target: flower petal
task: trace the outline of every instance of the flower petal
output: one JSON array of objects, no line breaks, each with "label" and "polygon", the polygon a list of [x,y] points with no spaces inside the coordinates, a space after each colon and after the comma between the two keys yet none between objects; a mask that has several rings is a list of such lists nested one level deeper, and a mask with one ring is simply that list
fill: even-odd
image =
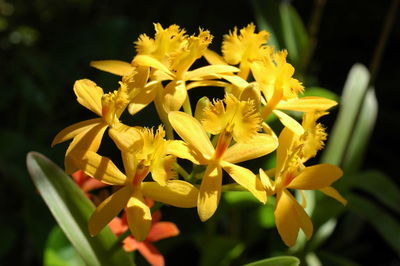
[{"label": "flower petal", "polygon": [[304,129],[299,122],[294,119],[288,115],[283,112],[278,110],[274,110],[273,112],[278,118],[281,122],[281,123],[291,130],[297,135],[301,135],[304,133]]},{"label": "flower petal", "polygon": [[223,57],[218,54],[215,52],[209,49],[205,49],[203,52],[203,55],[209,64],[214,65],[227,65],[227,64],[223,58]]},{"label": "flower petal", "polygon": [[325,194],[335,199],[344,205],[347,205],[347,201],[337,190],[330,186],[329,186],[319,189],[319,190]]},{"label": "flower petal", "polygon": [[215,164],[209,164],[204,174],[200,189],[197,203],[197,207],[198,213],[200,218],[203,222],[209,219],[215,212],[218,206],[221,194],[222,176],[222,170],[220,166]]},{"label": "flower petal", "polygon": [[138,243],[137,249],[142,255],[149,263],[150,265],[155,266],[164,266],[165,264],[164,258],[162,254],[158,251],[156,247],[150,243],[146,242]]},{"label": "flower petal", "polygon": [[185,113],[181,112],[171,112],[168,116],[170,122],[172,126],[181,138],[190,145],[196,149],[207,159],[212,157],[214,153],[214,149],[206,133],[200,123],[196,119],[189,115]]},{"label": "flower petal", "polygon": [[293,143],[294,137],[294,132],[289,129],[285,127],[281,132],[278,139],[279,145],[277,149],[276,169],[275,173],[279,174],[281,171],[286,161],[288,156],[287,155],[289,150],[290,150]]},{"label": "flower petal", "polygon": [[176,225],[174,223],[170,222],[158,222],[154,224],[153,225],[145,241],[154,242],[167,238],[175,236],[177,236],[180,232]]},{"label": "flower petal", "polygon": [[174,76],[174,75],[166,66],[156,59],[150,56],[146,55],[138,55],[133,59],[132,63],[141,66],[146,66],[161,70],[162,71],[168,74],[171,78],[171,80]]},{"label": "flower petal", "polygon": [[277,148],[278,144],[277,139],[273,136],[266,134],[256,134],[252,139],[252,140],[247,143],[237,143],[228,148],[228,149],[223,156],[223,160],[232,163],[236,163],[245,161],[249,160],[263,156],[272,152]]},{"label": "flower petal", "polygon": [[165,186],[162,186],[156,182],[143,182],[141,186],[143,195],[153,200],[177,207],[184,208],[191,208],[196,206],[197,202],[198,191],[196,187],[189,183],[184,181],[178,180],[168,180]]},{"label": "flower petal", "polygon": [[102,116],[102,108],[101,99],[103,95],[103,90],[92,81],[87,79],[80,79],[82,80],[77,80],[74,85],[74,91],[77,97],[78,102],[85,107],[100,116]]},{"label": "flower petal", "polygon": [[103,122],[103,118],[96,118],[94,119],[87,120],[80,122],[79,122],[65,128],[57,134],[52,142],[51,147],[52,147],[57,144],[61,143],[75,137],[75,136],[84,131],[88,131],[89,130],[95,126]]},{"label": "flower petal", "polygon": [[146,87],[141,90],[132,100],[128,107],[128,110],[131,115],[133,115],[140,111],[154,100],[156,93],[156,87],[158,87],[154,85],[152,86]]},{"label": "flower petal", "polygon": [[198,81],[191,82],[185,86],[188,91],[193,88],[200,87],[224,87],[228,85],[228,83],[222,81],[216,80],[202,80]]},{"label": "flower petal", "polygon": [[209,75],[223,73],[237,72],[240,70],[237,68],[229,65],[223,64],[221,65],[210,65],[198,68],[192,71],[187,71],[184,75],[184,80],[192,80],[204,77]]},{"label": "flower petal", "polygon": [[81,151],[79,154],[78,150],[72,157],[71,159],[76,166],[87,174],[91,176],[104,183],[111,185],[124,185],[127,179],[125,175],[119,170],[111,160],[105,157],[101,156],[94,152],[90,151]]},{"label": "flower petal", "polygon": [[110,137],[111,137],[118,148],[121,151],[137,152],[139,150],[143,147],[143,140],[139,131],[137,128],[125,125],[121,123],[116,124],[118,125],[111,127],[108,132]]},{"label": "flower petal", "polygon": [[287,246],[292,246],[295,244],[297,237],[300,227],[305,233],[308,239],[312,236],[313,227],[310,219],[308,215],[291,194],[286,190],[281,191],[283,192],[277,194],[277,202],[274,214],[275,216],[275,222],[279,233],[282,239]]},{"label": "flower petal", "polygon": [[106,123],[101,123],[86,131],[84,131],[75,136],[73,140],[68,147],[66,153],[64,162],[65,164],[65,170],[68,174],[72,174],[74,172],[80,169],[75,166],[70,158],[74,156],[79,157],[79,155],[73,155],[79,151],[80,155],[84,151],[90,151],[97,152],[100,146],[104,133],[108,126]]},{"label": "flower petal", "polygon": [[91,61],[89,65],[100,70],[121,76],[126,76],[131,75],[135,68],[129,63],[123,61],[115,60],[100,60],[96,61]]},{"label": "flower petal", "polygon": [[329,186],[343,175],[342,170],[338,167],[334,165],[330,164],[320,164],[307,167],[303,170],[289,183],[288,188],[296,189],[313,190],[321,189],[325,187]]},{"label": "flower petal", "polygon": [[276,107],[277,109],[286,110],[298,111],[302,112],[306,112],[323,111],[328,109],[338,104],[337,103],[336,101],[321,97],[308,96],[310,97],[305,97],[301,98],[291,99],[287,101],[280,101]]},{"label": "flower petal", "polygon": [[225,161],[221,161],[222,168],[239,184],[252,193],[260,202],[265,203],[267,199],[267,196],[263,185],[259,178],[252,172],[248,169]]},{"label": "flower petal", "polygon": [[164,110],[168,113],[172,111],[178,111],[182,106],[187,97],[188,97],[185,82],[181,81],[172,81],[168,83],[168,84],[162,92],[162,98],[163,106]]},{"label": "flower petal", "polygon": [[128,225],[131,232],[137,241],[142,241],[146,238],[151,226],[152,217],[151,215],[150,208],[146,205],[140,190],[135,190],[131,198],[129,199],[126,210]]},{"label": "flower petal", "polygon": [[118,215],[121,210],[125,207],[131,195],[132,191],[129,186],[125,186],[107,198],[99,205],[91,216],[88,224],[89,228],[89,232],[91,236],[94,236],[102,229],[108,224],[109,224],[112,219]]},{"label": "flower petal", "polygon": [[174,140],[169,143],[168,144],[167,149],[167,153],[169,153],[175,155],[175,156],[180,158],[189,160],[195,164],[200,165],[208,164],[207,163],[207,161],[199,151],[186,143],[182,141],[178,140]]}]

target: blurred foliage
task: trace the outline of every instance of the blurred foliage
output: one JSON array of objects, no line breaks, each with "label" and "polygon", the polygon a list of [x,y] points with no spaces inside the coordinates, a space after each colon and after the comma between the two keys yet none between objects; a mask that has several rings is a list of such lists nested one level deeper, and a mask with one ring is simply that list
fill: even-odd
[{"label": "blurred foliage", "polygon": [[[164,219],[175,222],[182,232],[178,237],[161,241],[157,246],[173,266],[195,261],[202,265],[240,265],[269,257],[292,254],[311,265],[391,265],[399,261],[399,183],[397,166],[398,152],[394,146],[400,133],[400,124],[396,122],[400,113],[397,101],[400,66],[395,55],[400,43],[400,25],[397,19],[381,65],[380,71],[373,85],[368,82],[368,72],[359,65],[352,69],[345,83],[347,74],[355,61],[367,65],[371,59],[389,6],[378,1],[275,1],[244,1],[237,3],[229,1],[176,1],[172,3],[156,0],[150,3],[129,1],[55,0],[0,0],[0,79],[1,93],[0,102],[1,118],[0,141],[0,210],[4,218],[0,220],[0,231],[5,241],[0,242],[0,265],[41,265],[74,254],[69,244],[58,229],[54,229],[55,222],[29,178],[25,164],[25,155],[32,150],[40,151],[61,166],[66,145],[50,148],[51,140],[60,129],[90,115],[76,103],[72,90],[73,81],[82,78],[90,78],[109,90],[117,87],[117,77],[91,69],[88,63],[93,60],[110,59],[130,60],[134,53],[133,43],[142,32],[152,34],[152,22],[159,22],[165,25],[176,23],[191,32],[196,32],[199,26],[210,30],[215,36],[212,49],[219,51],[223,35],[236,26],[241,27],[254,20],[260,29],[271,31],[270,42],[278,49],[288,48],[291,63],[296,67],[296,73],[308,88],[305,94],[322,96],[335,99],[341,94],[342,104],[338,113],[339,120],[333,129],[333,119],[324,121],[333,136],[322,159],[340,164],[345,169],[346,175],[337,187],[350,202],[345,210],[337,203],[317,193],[313,210],[314,236],[309,242],[299,240],[298,245],[288,251],[281,241],[274,227],[272,202],[262,208],[243,191],[225,194],[220,208],[214,217],[204,224],[199,221],[194,210],[177,211],[172,208],[163,208]],[[320,31],[315,35],[310,28],[314,6],[322,3],[326,4],[320,23]],[[153,121],[152,110],[144,110],[142,120]],[[205,92],[215,97],[221,97],[211,90]],[[137,254],[137,261],[140,266],[144,260]],[[346,98],[351,99],[351,104],[345,106]],[[199,97],[200,93],[195,91],[192,96]],[[273,164],[273,157],[266,164]],[[377,100],[380,108],[377,114]]]}]

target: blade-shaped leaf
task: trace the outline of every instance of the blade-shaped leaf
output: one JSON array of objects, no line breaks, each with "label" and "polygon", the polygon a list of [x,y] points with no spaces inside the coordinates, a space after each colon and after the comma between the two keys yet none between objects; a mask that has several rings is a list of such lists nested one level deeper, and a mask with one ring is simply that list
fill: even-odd
[{"label": "blade-shaped leaf", "polygon": [[280,257],[275,257],[261,260],[247,264],[243,265],[246,266],[296,266],[300,265],[300,261],[298,258],[291,256],[278,256]]},{"label": "blade-shaped leaf", "polygon": [[354,193],[348,196],[349,204],[349,208],[367,220],[385,240],[390,247],[400,255],[400,223],[396,219],[383,209],[378,206],[373,202],[364,197],[356,195]]},{"label": "blade-shaped leaf", "polygon": [[280,50],[283,43],[281,32],[281,27],[279,11],[279,5],[276,0],[272,1],[254,0],[250,2],[252,2],[253,8],[255,15],[255,19],[259,30],[265,30],[269,32],[270,36],[268,42],[269,45],[273,46],[276,50]]},{"label": "blade-shaped leaf", "polygon": [[378,110],[378,105],[374,89],[373,87],[370,87],[367,92],[363,101],[359,115],[352,135],[351,140],[348,145],[347,151],[343,160],[343,169],[347,174],[356,172],[360,167],[363,160],[363,155],[368,144],[371,135],[374,128]]},{"label": "blade-shaped leaf", "polygon": [[207,242],[207,245],[203,246],[202,256],[200,260],[200,264],[198,264],[202,266],[215,265],[231,265],[232,260],[233,260],[240,256],[245,249],[245,245],[237,240],[225,237],[214,237]]},{"label": "blade-shaped leaf", "polygon": [[360,64],[355,64],[350,71],[346,81],[341,99],[340,108],[337,119],[330,135],[325,152],[323,153],[322,162],[329,163],[337,165],[341,165],[349,143],[352,138],[353,128],[357,121],[358,114],[367,89],[370,76],[366,67]]},{"label": "blade-shaped leaf", "polygon": [[315,96],[327,98],[332,100],[337,101],[339,100],[339,96],[333,92],[327,89],[320,87],[307,87],[303,94],[300,95],[300,97],[313,96]]},{"label": "blade-shaped leaf", "polygon": [[375,198],[388,207],[397,212],[400,213],[400,189],[396,183],[391,178],[387,176],[383,173],[379,171],[373,170],[365,172],[355,175],[351,178],[351,187],[357,188],[362,190],[374,196]]},{"label": "blade-shaped leaf", "polygon": [[27,165],[30,174],[36,187],[61,228],[85,262],[89,265],[133,265],[131,258],[122,249],[116,245],[116,238],[108,228],[99,233],[96,237],[89,236],[87,225],[88,220],[94,209],[93,204],[85,197],[83,193],[63,171],[46,157],[36,152],[29,152],[27,158]]},{"label": "blade-shaped leaf", "polygon": [[55,226],[50,233],[48,238],[44,252],[43,263],[44,266],[55,266],[53,265],[62,266],[85,266],[85,263],[62,231],[59,226]]}]

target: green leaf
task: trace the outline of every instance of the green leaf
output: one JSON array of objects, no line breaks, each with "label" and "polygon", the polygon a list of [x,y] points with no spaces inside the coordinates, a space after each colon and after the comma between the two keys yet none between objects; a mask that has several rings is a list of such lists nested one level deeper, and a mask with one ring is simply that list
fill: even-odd
[{"label": "green leaf", "polygon": [[225,237],[215,237],[208,241],[203,248],[202,255],[200,263],[201,266],[216,265],[220,265],[222,266],[227,265],[231,265],[231,261],[235,259],[241,255],[245,248],[245,245],[237,240]]},{"label": "green leaf", "polygon": [[385,240],[390,247],[400,256],[400,224],[394,217],[378,206],[373,202],[364,197],[356,195],[354,193],[348,196],[349,204],[349,208],[353,211],[367,220]]},{"label": "green leaf", "polygon": [[268,1],[258,0],[254,0],[250,2],[252,2],[253,8],[255,15],[255,20],[259,30],[264,30],[269,31],[270,35],[268,42],[269,45],[274,46],[275,50],[279,50],[282,48],[283,40],[281,34],[281,25],[279,11],[279,5],[276,0]]},{"label": "green leaf", "polygon": [[43,265],[46,266],[85,266],[85,263],[66,237],[62,231],[59,226],[55,226],[49,235],[44,252]]},{"label": "green leaf", "polygon": [[313,96],[315,96],[327,98],[335,101],[339,101],[339,96],[333,92],[325,88],[319,87],[307,87],[303,94],[300,95],[300,97]]},{"label": "green leaf", "polygon": [[300,265],[300,261],[298,258],[291,256],[278,256],[280,257],[275,257],[261,260],[247,264],[243,265],[246,266],[296,266]]},{"label": "green leaf", "polygon": [[360,189],[372,195],[382,203],[398,213],[400,213],[400,189],[397,184],[389,177],[383,173],[379,171],[375,170],[372,170],[355,175],[351,179],[351,184],[352,188]]},{"label": "green leaf", "polygon": [[300,57],[306,47],[308,39],[307,32],[301,19],[295,9],[288,3],[284,1],[281,3],[279,8],[281,20],[281,24],[284,42],[284,46],[288,51],[288,57],[290,62],[297,66],[299,65]]},{"label": "green leaf", "polygon": [[373,87],[370,87],[366,93],[352,136],[343,160],[343,169],[347,174],[356,172],[360,167],[362,163],[365,151],[374,128],[377,116],[378,109],[378,105],[374,89]]},{"label": "green leaf", "polygon": [[88,220],[91,214],[94,210],[93,204],[85,197],[83,193],[63,171],[46,157],[36,152],[30,152],[27,156],[27,165],[30,174],[36,187],[55,218],[59,225],[87,265],[133,265],[131,258],[116,244],[116,238],[108,228],[102,231],[95,237],[91,237],[88,232],[87,225]]},{"label": "green leaf", "polygon": [[357,122],[358,114],[362,104],[368,85],[370,76],[366,67],[360,64],[355,64],[351,69],[345,83],[341,100],[338,116],[333,128],[326,148],[323,154],[322,161],[325,163],[329,163],[337,165],[341,165],[349,144],[352,139],[353,127]]}]

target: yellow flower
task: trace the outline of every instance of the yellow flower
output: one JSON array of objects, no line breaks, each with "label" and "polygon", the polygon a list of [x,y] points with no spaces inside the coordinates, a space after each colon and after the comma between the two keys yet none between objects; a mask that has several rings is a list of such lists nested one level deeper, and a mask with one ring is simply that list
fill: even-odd
[{"label": "yellow flower", "polygon": [[170,144],[168,148],[170,153],[182,158],[187,159],[198,165],[207,165],[201,184],[197,204],[199,217],[203,221],[207,220],[213,215],[217,208],[220,199],[222,182],[222,169],[224,169],[235,181],[253,194],[258,199],[262,202],[266,202],[266,195],[259,179],[250,170],[234,164],[241,162],[260,157],[269,153],[276,149],[277,144],[276,140],[273,136],[266,134],[258,134],[253,136],[252,140],[245,143],[238,142],[230,146],[232,135],[230,131],[223,130],[220,134],[216,148],[214,148],[205,130],[198,120],[187,114],[182,112],[175,111],[169,113],[169,119],[172,126],[178,134],[184,141],[175,141]]},{"label": "yellow flower", "polygon": [[173,170],[173,165],[176,161],[176,157],[172,155],[167,155],[167,147],[171,141],[165,139],[165,132],[162,126],[159,126],[155,134],[152,129],[143,128],[139,130],[143,140],[143,146],[135,155],[136,159],[142,164],[147,167],[149,167],[149,171],[151,172],[153,180],[157,181],[160,185],[165,185],[167,181],[175,177],[177,175]]},{"label": "yellow flower", "polygon": [[128,152],[121,152],[126,174],[122,173],[111,160],[96,153],[91,151],[83,152],[81,157],[73,159],[77,166],[87,174],[108,185],[122,186],[119,190],[111,195],[100,204],[90,218],[89,223],[89,233],[94,236],[125,208],[129,227],[136,240],[143,241],[146,237],[151,226],[151,222],[152,218],[150,208],[145,204],[144,197],[178,207],[185,208],[195,207],[198,193],[198,191],[192,184],[179,180],[167,180],[164,185],[154,182],[142,182],[150,171],[151,166],[145,164],[143,160],[138,161],[134,153]]},{"label": "yellow flower", "polygon": [[240,30],[240,35],[238,35],[236,26],[233,32],[231,32],[227,35],[224,35],[224,39],[222,49],[223,56],[227,63],[235,65],[240,63],[240,69],[239,76],[247,80],[250,68],[249,63],[254,60],[260,59],[262,57],[267,53],[269,53],[272,48],[266,45],[269,35],[268,31],[260,31],[259,33],[255,33],[255,25],[252,23]]},{"label": "yellow flower", "polygon": [[67,173],[72,173],[78,170],[71,162],[70,158],[76,150],[89,150],[95,152],[98,150],[103,136],[106,129],[110,127],[109,134],[120,149],[135,150],[139,148],[142,144],[141,137],[135,128],[129,127],[119,122],[119,118],[128,103],[128,93],[123,85],[118,91],[106,94],[105,95],[102,89],[93,82],[87,79],[75,81],[74,87],[74,91],[77,97],[79,103],[99,116],[98,118],[87,120],[74,124],[64,129],[56,135],[52,143],[52,146],[70,139],[73,139],[67,150],[65,158],[65,167]]},{"label": "yellow flower", "polygon": [[[246,142],[251,140],[261,128],[261,124],[262,120],[253,103],[251,100],[245,101],[240,101],[233,95],[226,94],[224,101],[219,100],[207,106],[204,110],[200,120],[205,130],[213,135],[217,135],[223,132],[230,134],[236,142]],[[227,105],[225,107],[223,102]]]},{"label": "yellow flower", "polygon": [[[295,135],[290,129],[284,128],[279,137],[279,145],[277,151],[277,160],[275,174],[275,180],[273,181],[268,177],[264,171],[260,169],[260,178],[268,195],[276,194],[275,220],[278,231],[285,244],[292,247],[295,244],[299,230],[302,229],[309,240],[313,231],[313,226],[309,217],[303,208],[297,201],[288,189],[309,190],[319,190],[345,204],[346,200],[333,188],[330,185],[342,176],[342,171],[339,167],[329,164],[319,164],[307,167],[303,166],[304,158],[301,157],[304,147],[300,136]],[[313,149],[319,149],[316,145]]]},{"label": "yellow flower", "polygon": [[[153,70],[151,79],[159,82],[155,88],[157,91],[155,100],[156,108],[163,120],[166,120],[166,114],[171,111],[175,111],[180,109],[187,97],[187,90],[197,87],[204,86],[222,86],[222,83],[214,80],[216,78],[215,74],[222,73],[229,73],[239,71],[234,67],[226,65],[211,65],[198,68],[194,70],[189,70],[193,63],[202,56],[213,38],[208,31],[201,30],[197,36],[191,36],[186,38],[180,48],[168,54],[168,61],[159,59],[151,54],[139,54],[133,59],[132,63],[139,66],[151,67]],[[166,81],[171,80],[164,88],[161,84],[161,81]],[[193,82],[186,84],[189,81]]]}]

